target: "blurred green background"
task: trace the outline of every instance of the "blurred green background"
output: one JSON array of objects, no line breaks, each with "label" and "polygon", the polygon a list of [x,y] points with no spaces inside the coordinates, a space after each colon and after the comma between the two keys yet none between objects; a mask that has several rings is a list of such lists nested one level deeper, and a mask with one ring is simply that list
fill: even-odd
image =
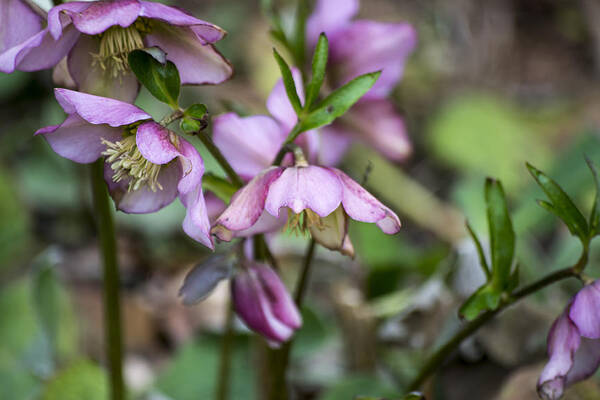
[{"label": "blurred green background", "polygon": [[[555,0],[364,0],[359,17],[385,21],[408,21],[416,27],[420,41],[392,98],[404,116],[415,151],[411,159],[396,166],[356,144],[343,162],[344,169],[359,179],[371,164],[367,186],[400,215],[404,228],[395,237],[385,236],[373,225],[353,223],[350,233],[358,253],[355,261],[319,248],[290,372],[296,399],[346,400],[356,395],[398,397],[428,352],[458,328],[457,307],[483,281],[474,248],[466,238],[464,221],[467,217],[483,239],[487,236],[482,186],[487,175],[503,180],[518,238],[517,253],[523,283],[575,261],[580,246],[559,221],[534,203],[542,195],[523,165],[527,160],[557,180],[587,213],[593,200],[593,183],[583,155],[600,164],[600,30],[600,8],[594,0],[567,1]],[[51,71],[0,76],[0,399],[108,399],[107,380],[103,367],[103,328],[99,258],[90,206],[88,168],[60,158],[33,132],[40,127],[60,122],[64,117],[52,94]],[[209,253],[184,235],[180,226],[184,210],[177,202],[154,215],[117,215],[126,345],[125,375],[133,399],[187,400],[210,398],[214,393],[221,329],[228,296],[226,283],[199,306],[184,307],[176,296],[186,272]],[[570,280],[548,289],[510,309],[462,346],[427,388],[428,399],[534,399],[537,376],[545,358],[545,338],[551,322],[579,286]],[[225,28],[230,34],[217,45],[237,69],[234,79],[216,87],[184,88],[182,104],[205,102],[213,116],[233,105],[252,113],[265,113],[264,102],[279,74],[271,53],[268,22],[260,13],[259,1],[225,0],[177,1],[177,5]],[[259,399],[260,339],[240,327],[236,336],[231,399]],[[305,237],[279,236],[273,244],[289,284],[294,280],[306,245]],[[595,379],[573,388],[566,398],[600,398]],[[143,90],[137,103],[159,118],[167,111]],[[599,278],[598,253],[593,250],[588,274]],[[292,15],[293,2],[281,1],[282,13]],[[208,170],[219,171],[206,152]]]}]

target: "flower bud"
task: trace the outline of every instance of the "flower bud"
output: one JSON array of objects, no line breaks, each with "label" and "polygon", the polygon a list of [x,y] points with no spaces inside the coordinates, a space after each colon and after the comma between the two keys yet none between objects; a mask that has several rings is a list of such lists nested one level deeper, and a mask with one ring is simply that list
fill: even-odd
[{"label": "flower bud", "polygon": [[249,328],[264,336],[271,344],[276,345],[286,341],[292,336],[293,332],[301,326],[302,322],[300,314],[294,302],[286,288],[276,273],[269,266],[253,263],[248,263],[245,269],[235,276],[232,283],[232,295],[236,312]]}]

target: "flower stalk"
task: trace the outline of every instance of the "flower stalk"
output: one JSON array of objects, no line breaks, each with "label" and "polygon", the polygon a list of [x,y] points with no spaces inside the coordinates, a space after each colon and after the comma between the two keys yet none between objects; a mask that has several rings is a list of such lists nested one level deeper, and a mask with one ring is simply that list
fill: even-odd
[{"label": "flower stalk", "polygon": [[123,351],[122,344],[119,281],[114,224],[107,191],[103,176],[104,161],[100,159],[91,165],[91,175],[94,211],[100,244],[103,267],[103,286],[105,329],[105,338],[106,354],[110,380],[111,400],[125,400],[125,391],[122,368]]}]

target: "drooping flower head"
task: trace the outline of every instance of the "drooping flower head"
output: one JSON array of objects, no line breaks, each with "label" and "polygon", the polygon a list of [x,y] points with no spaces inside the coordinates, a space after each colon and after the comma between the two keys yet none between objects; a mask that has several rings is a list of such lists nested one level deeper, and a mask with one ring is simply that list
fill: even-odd
[{"label": "drooping flower head", "polygon": [[231,288],[233,301],[236,312],[249,328],[264,336],[272,345],[276,346],[288,340],[301,325],[302,321],[299,311],[285,286],[276,273],[268,266],[253,262],[246,262],[238,273],[233,278]]},{"label": "drooping flower head", "polygon": [[221,28],[196,18],[177,8],[143,0],[85,1],[69,2],[52,8],[48,13],[47,27],[6,51],[0,53],[0,71],[10,73],[16,69],[30,71],[49,68],[57,64],[63,57],[67,56],[68,71],[80,90],[132,102],[137,94],[138,82],[128,66],[127,57],[131,51],[146,47],[158,46],[167,54],[167,58],[178,67],[182,84],[216,84],[228,79],[232,73],[231,66],[212,45],[226,34]]},{"label": "drooping flower head", "polygon": [[598,368],[600,364],[600,316],[597,312],[600,308],[600,280],[586,286],[576,294],[565,310],[554,322],[548,334],[548,350],[549,360],[540,376],[537,389],[540,396],[545,400],[556,400],[561,398],[567,386],[590,377]]},{"label": "drooping flower head", "polygon": [[136,106],[120,101],[65,89],[55,89],[55,97],[68,116],[62,124],[43,128],[35,132],[44,136],[54,151],[63,157],[79,163],[90,163],[105,156],[105,178],[111,195],[118,209],[127,213],[152,213],[169,204],[178,196],[188,211],[182,224],[184,231],[192,238],[213,249],[213,244],[209,232],[210,226],[201,185],[204,172],[203,160],[194,146],[181,137],[152,120],[151,116]]}]

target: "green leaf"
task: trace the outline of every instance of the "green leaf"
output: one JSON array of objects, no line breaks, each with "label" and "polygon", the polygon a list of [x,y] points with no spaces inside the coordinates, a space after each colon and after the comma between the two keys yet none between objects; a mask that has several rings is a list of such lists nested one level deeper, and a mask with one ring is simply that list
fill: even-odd
[{"label": "green leaf", "polygon": [[475,293],[468,298],[459,310],[459,316],[469,321],[474,320],[482,311],[494,310],[499,306],[501,297],[501,290],[490,284],[486,284],[478,289]]},{"label": "green leaf", "polygon": [[321,33],[318,40],[313,57],[312,64],[312,76],[311,80],[308,84],[305,104],[304,106],[306,110],[309,110],[314,101],[316,100],[324,80],[326,67],[328,58],[328,40],[325,34]]},{"label": "green leaf", "polygon": [[486,260],[482,245],[479,239],[471,226],[467,220],[465,224],[467,229],[467,230],[473,241],[476,247],[478,254],[480,265],[485,274],[488,281],[490,280],[491,276],[490,270]]},{"label": "green leaf", "polygon": [[295,111],[298,116],[301,113],[302,109],[301,101],[300,101],[295,84],[292,73],[288,65],[274,47],[273,52],[274,56],[279,66],[281,72],[284,85],[286,92],[291,104]]},{"label": "green leaf", "polygon": [[546,194],[550,201],[552,208],[548,207],[548,203],[541,206],[552,211],[565,223],[572,234],[579,237],[585,243],[588,239],[588,225],[584,217],[571,199],[559,185],[553,180],[547,176],[541,171],[532,166],[531,164],[527,163],[527,167],[534,178]]},{"label": "green leaf", "polygon": [[223,178],[210,173],[206,173],[203,178],[202,185],[204,190],[208,190],[214,193],[218,197],[226,203],[229,203],[233,195],[238,189],[230,182]]},{"label": "green leaf", "polygon": [[56,342],[58,334],[58,325],[60,318],[60,287],[53,268],[48,262],[44,262],[39,268],[33,279],[33,298],[34,304],[39,321],[47,342],[51,358],[56,354]]},{"label": "green leaf", "polygon": [[298,0],[297,5],[294,28],[292,39],[293,48],[289,50],[293,51],[296,64],[301,66],[305,64],[305,60],[306,48],[305,44],[306,30],[306,21],[309,13],[308,2],[307,0]]},{"label": "green leaf", "polygon": [[55,375],[47,384],[41,396],[41,400],[79,400],[83,399],[90,400],[109,400],[108,383],[104,371],[98,366],[87,360],[83,360],[72,364]]},{"label": "green leaf", "polygon": [[342,115],[364,95],[372,87],[379,77],[381,72],[368,73],[360,76],[347,83],[333,92],[322,101],[304,118],[299,122],[299,131],[302,132],[317,128],[329,124]]},{"label": "green leaf", "polygon": [[157,60],[155,56],[144,50],[135,50],[129,54],[128,61],[131,68],[140,82],[148,89],[151,94],[159,100],[169,105],[174,109],[179,109],[178,100],[180,89],[180,78],[176,65],[169,61],[162,63]]},{"label": "green leaf", "polygon": [[508,282],[510,276],[511,268],[514,256],[515,242],[515,236],[507,206],[504,191],[501,182],[488,177],[485,186],[485,194],[490,241],[491,253],[492,279],[499,289],[503,289]]},{"label": "green leaf", "polygon": [[595,197],[590,216],[589,221],[590,233],[590,237],[597,236],[600,232],[600,183],[595,165],[587,156],[586,161],[590,169],[594,179],[595,189]]},{"label": "green leaf", "polygon": [[184,111],[184,115],[195,119],[200,119],[204,118],[208,111],[206,105],[202,104],[194,104],[190,106]]},{"label": "green leaf", "polygon": [[202,126],[201,122],[198,121],[194,119],[186,117],[185,117],[180,120],[180,127],[182,131],[189,134],[197,132],[201,130]]}]

